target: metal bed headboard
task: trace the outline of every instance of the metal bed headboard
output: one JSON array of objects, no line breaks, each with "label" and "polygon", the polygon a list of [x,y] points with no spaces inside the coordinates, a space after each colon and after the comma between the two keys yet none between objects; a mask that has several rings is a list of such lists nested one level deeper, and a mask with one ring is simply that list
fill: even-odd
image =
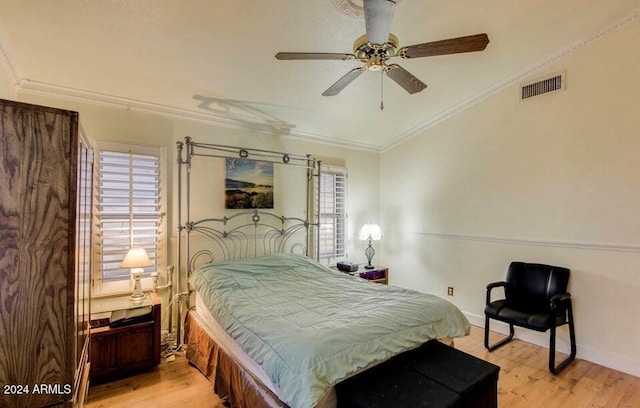
[{"label": "metal bed headboard", "polygon": [[309,255],[309,230],[316,226],[305,219],[281,216],[267,211],[254,210],[240,212],[228,217],[203,219],[198,221],[186,223],[187,237],[195,233],[208,239],[207,244],[209,248],[187,253],[187,269],[188,275],[204,262],[210,262],[218,260],[233,260],[270,254],[288,252]]},{"label": "metal bed headboard", "polygon": [[[190,277],[195,256],[201,256],[207,252],[191,253],[191,233],[210,239],[215,248],[219,249],[218,253],[210,249],[209,260],[225,260],[295,250],[308,256],[312,253],[317,257],[319,253],[319,216],[315,223],[310,219],[314,206],[311,193],[313,177],[320,176],[321,163],[309,155],[304,156],[258,149],[241,148],[223,145],[194,142],[190,137],[186,137],[184,142],[177,142],[178,180],[178,208],[177,265],[179,278],[186,265],[186,277]],[[243,211],[219,218],[209,218],[198,220],[191,220],[191,165],[194,157],[239,158],[251,160],[256,156],[260,160],[288,166],[301,166],[307,169],[306,186],[306,219],[286,216],[263,210]],[[297,242],[293,240],[301,238],[299,232],[304,232],[304,238]],[[183,180],[183,167],[187,168]],[[316,250],[311,251],[313,243]],[[318,200],[321,194],[315,194]],[[262,246],[262,253],[257,249]],[[321,183],[316,183],[318,189]],[[183,248],[183,233],[185,240]],[[177,289],[181,289],[180,282]]]},{"label": "metal bed headboard", "polygon": [[[314,194],[318,201],[314,204],[311,192],[314,177],[320,179],[321,163],[310,155],[305,156],[265,150],[195,142],[189,137],[185,137],[184,142],[177,142],[178,186],[178,193],[177,261],[176,297],[185,295],[188,303],[190,291],[189,285],[183,290],[182,277],[189,278],[194,269],[198,264],[210,261],[236,259],[280,252],[297,252],[309,256],[312,252],[317,260],[319,253],[319,216],[314,222],[310,218],[314,211],[314,205],[319,205],[320,194]],[[265,161],[286,166],[300,166],[306,168],[306,219],[295,217],[287,217],[263,210],[243,211],[227,216],[197,220],[191,220],[191,177],[192,161],[195,157],[236,158]],[[192,252],[192,234],[210,240],[211,248],[202,249]],[[180,339],[181,302],[178,300],[178,329],[177,338]],[[320,182],[315,185],[320,189]]]}]

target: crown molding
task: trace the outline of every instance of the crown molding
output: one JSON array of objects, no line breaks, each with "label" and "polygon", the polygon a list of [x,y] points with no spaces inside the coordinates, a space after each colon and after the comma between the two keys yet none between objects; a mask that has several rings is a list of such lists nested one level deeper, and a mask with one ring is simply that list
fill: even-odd
[{"label": "crown molding", "polygon": [[379,152],[381,148],[376,145],[351,142],[321,135],[294,130],[282,124],[264,123],[242,119],[236,119],[223,115],[190,110],[111,95],[52,84],[27,78],[23,75],[15,58],[8,47],[8,42],[2,36],[0,31],[0,59],[2,64],[6,66],[14,85],[16,93],[32,94],[56,97],[96,105],[162,115],[180,119],[185,119],[230,128],[248,130],[263,134],[277,135],[295,140],[343,147],[360,151]]},{"label": "crown molding", "polygon": [[285,124],[280,123],[262,122],[248,119],[247,117],[223,115],[214,113],[209,113],[179,108],[173,106],[154,103],[90,91],[56,85],[24,78],[17,82],[17,91],[23,93],[50,96],[91,104],[155,114],[181,119],[196,121],[223,127],[247,130],[262,134],[275,135],[302,141],[340,146],[356,150],[379,152],[379,146],[367,144],[350,142],[312,133],[293,130]]},{"label": "crown molding", "polygon": [[616,21],[588,37],[582,39],[568,46],[563,48],[537,63],[532,65],[487,88],[479,93],[471,97],[425,121],[404,133],[395,139],[381,146],[379,150],[383,153],[403,143],[420,134],[426,130],[440,123],[482,101],[509,86],[524,79],[581,48],[594,42],[640,18],[640,6],[621,19]]}]

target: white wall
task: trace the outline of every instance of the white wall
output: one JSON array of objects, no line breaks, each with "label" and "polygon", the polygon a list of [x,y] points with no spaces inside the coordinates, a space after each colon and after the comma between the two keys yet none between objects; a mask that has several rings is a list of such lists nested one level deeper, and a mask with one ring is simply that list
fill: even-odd
[{"label": "white wall", "polygon": [[[566,70],[567,91],[543,95],[521,103],[518,99],[519,83],[507,88],[385,153],[381,156],[381,221],[388,232],[381,243],[385,262],[391,266],[391,283],[445,296],[447,286],[455,287],[455,296],[450,299],[469,315],[474,323],[482,324],[486,283],[503,279],[509,262],[515,260],[555,264],[572,269],[570,287],[574,300],[578,349],[578,356],[640,376],[640,327],[634,319],[640,314],[640,139],[640,53],[632,50],[640,50],[640,23],[635,21],[546,68],[542,75]],[[549,336],[523,330],[516,332],[532,341],[547,345]],[[559,332],[565,343],[559,348],[566,349],[567,330]]]}]

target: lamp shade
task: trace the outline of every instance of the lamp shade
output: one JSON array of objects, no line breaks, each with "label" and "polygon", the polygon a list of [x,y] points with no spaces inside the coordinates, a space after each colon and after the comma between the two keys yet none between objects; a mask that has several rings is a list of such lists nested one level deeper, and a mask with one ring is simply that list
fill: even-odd
[{"label": "lamp shade", "polygon": [[377,224],[366,224],[361,227],[359,234],[359,240],[366,240],[371,239],[376,241],[382,239],[383,235],[383,231],[381,227]]},{"label": "lamp shade", "polygon": [[131,248],[120,265],[120,267],[125,268],[142,268],[153,265],[144,248]]}]

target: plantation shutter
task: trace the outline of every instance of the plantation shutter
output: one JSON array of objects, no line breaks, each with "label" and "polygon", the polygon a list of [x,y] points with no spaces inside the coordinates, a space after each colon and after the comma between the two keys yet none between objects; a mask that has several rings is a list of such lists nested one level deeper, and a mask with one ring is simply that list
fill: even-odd
[{"label": "plantation shutter", "polygon": [[319,258],[324,259],[329,261],[344,258],[345,256],[345,248],[346,200],[346,168],[331,167],[326,169],[323,168],[320,178],[319,200],[316,200],[316,210],[319,217],[320,224],[319,239]]},{"label": "plantation shutter", "polygon": [[161,221],[160,186],[160,156],[158,148],[158,154],[143,154],[130,151],[126,152],[106,150],[99,151],[97,175],[98,179],[98,217],[97,221],[99,234],[99,266],[100,276],[103,281],[112,281],[129,279],[130,271],[119,266],[129,249],[134,246],[144,248],[153,264],[145,269],[145,273],[156,271],[159,262],[159,230]]}]

